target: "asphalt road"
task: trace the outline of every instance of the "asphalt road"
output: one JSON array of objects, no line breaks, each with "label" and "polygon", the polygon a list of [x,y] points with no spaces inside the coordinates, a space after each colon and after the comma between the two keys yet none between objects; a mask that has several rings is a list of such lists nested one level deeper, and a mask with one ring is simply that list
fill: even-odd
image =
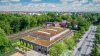
[{"label": "asphalt road", "polygon": [[90,56],[91,51],[93,44],[93,43],[95,36],[96,26],[91,26],[88,32],[87,36],[83,36],[84,40],[83,41],[80,45],[80,47],[78,47],[77,51],[74,56]]}]

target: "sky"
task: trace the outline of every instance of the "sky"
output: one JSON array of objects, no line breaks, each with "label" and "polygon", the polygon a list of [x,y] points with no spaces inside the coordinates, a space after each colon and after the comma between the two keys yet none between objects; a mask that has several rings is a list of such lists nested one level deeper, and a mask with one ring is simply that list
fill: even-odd
[{"label": "sky", "polygon": [[93,11],[97,12],[100,12],[100,0],[0,0],[0,11],[53,11],[68,12],[90,12],[88,11],[92,12],[90,11],[95,12]]}]

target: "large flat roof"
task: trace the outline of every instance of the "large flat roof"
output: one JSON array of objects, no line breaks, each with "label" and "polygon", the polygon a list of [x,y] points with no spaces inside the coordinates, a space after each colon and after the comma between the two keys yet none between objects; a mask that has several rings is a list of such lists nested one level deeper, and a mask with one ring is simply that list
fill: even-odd
[{"label": "large flat roof", "polygon": [[45,37],[50,38],[55,35],[59,33],[60,33],[65,30],[65,28],[57,27],[53,27],[51,28],[45,28],[35,31],[34,31],[30,34],[37,34],[37,35]]},{"label": "large flat roof", "polygon": [[[63,36],[67,35],[67,36],[73,33],[72,32],[71,30],[68,31],[62,34],[56,38],[50,41],[40,38],[32,36],[28,34],[27,34],[21,38],[28,41],[42,46],[47,47],[51,46],[52,44],[62,39],[63,37]],[[58,32],[57,32],[51,31],[49,32],[53,32],[49,34],[53,34],[53,35],[58,33],[59,32],[63,32],[61,31],[67,30],[63,28],[64,29],[60,29],[58,30]],[[42,29],[41,30],[48,31],[46,28],[46,30]],[[58,29],[58,28],[56,29],[55,27],[55,31]],[[51,30],[53,29],[51,28],[50,28]],[[47,33],[47,35],[48,35],[48,34]],[[39,30],[39,31],[40,31],[40,30]]]}]

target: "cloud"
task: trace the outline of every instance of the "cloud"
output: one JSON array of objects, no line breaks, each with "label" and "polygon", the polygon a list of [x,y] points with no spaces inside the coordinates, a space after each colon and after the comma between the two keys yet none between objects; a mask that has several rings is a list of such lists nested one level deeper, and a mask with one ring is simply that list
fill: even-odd
[{"label": "cloud", "polygon": [[73,0],[59,0],[62,2],[71,2],[75,0]]},{"label": "cloud", "polygon": [[21,0],[11,0],[9,1],[15,2],[19,2]]},{"label": "cloud", "polygon": [[80,3],[87,3],[89,1],[87,0],[81,0]]},{"label": "cloud", "polygon": [[0,2],[8,2],[10,0],[0,0]]},{"label": "cloud", "polygon": [[83,4],[80,3],[76,3],[78,4],[72,4],[72,6],[81,6]]},{"label": "cloud", "polygon": [[100,4],[96,4],[97,7],[100,7]]},{"label": "cloud", "polygon": [[93,0],[93,2],[100,2],[100,0]]},{"label": "cloud", "polygon": [[0,2],[19,2],[21,0],[0,0]]},{"label": "cloud", "polygon": [[[22,5],[21,3],[13,4],[12,3],[9,3],[9,5],[2,5],[2,6],[0,6],[0,11],[67,11],[67,12],[73,12],[74,11],[78,12],[78,11],[81,12],[81,11],[100,11],[99,9],[100,9],[100,4],[91,3],[91,2],[89,2],[89,0],[60,0],[61,1],[61,3],[30,3],[28,5]],[[20,0],[9,0],[9,1],[20,1]],[[39,1],[42,1],[42,0],[34,0],[34,2],[37,1],[39,2]],[[8,0],[2,0],[2,1],[8,1]],[[84,3],[86,3],[85,5]],[[69,1],[70,1],[70,4]],[[1,0],[0,0],[1,1]],[[88,2],[89,2],[89,3]]]},{"label": "cloud", "polygon": [[43,0],[41,0],[31,0],[34,2],[39,2]]}]

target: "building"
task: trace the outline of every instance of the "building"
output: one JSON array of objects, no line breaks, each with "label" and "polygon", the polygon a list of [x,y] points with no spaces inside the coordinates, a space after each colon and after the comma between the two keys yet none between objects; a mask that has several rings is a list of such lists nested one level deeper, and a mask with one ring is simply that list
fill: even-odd
[{"label": "building", "polygon": [[66,28],[67,26],[67,25],[66,21],[61,21],[63,22],[47,22],[43,24],[44,29],[45,28],[52,27],[61,27]]},{"label": "building", "polygon": [[45,28],[52,27],[60,27],[60,23],[58,22],[47,22],[43,24],[44,29]]},{"label": "building", "polygon": [[63,20],[60,24],[61,27],[66,28],[67,28],[67,24],[66,20]]},{"label": "building", "polygon": [[[29,33],[24,35],[24,36],[20,38],[20,42],[21,40],[24,44],[25,42],[27,47],[28,44],[31,44],[33,46],[33,50],[37,51],[44,54],[48,54],[49,52],[50,47],[56,43],[61,41],[66,37],[70,36],[70,35],[74,33],[69,29],[68,28],[56,27],[49,27],[47,28],[43,28],[38,30],[32,31]],[[50,22],[50,24],[51,24],[51,23]]]}]

